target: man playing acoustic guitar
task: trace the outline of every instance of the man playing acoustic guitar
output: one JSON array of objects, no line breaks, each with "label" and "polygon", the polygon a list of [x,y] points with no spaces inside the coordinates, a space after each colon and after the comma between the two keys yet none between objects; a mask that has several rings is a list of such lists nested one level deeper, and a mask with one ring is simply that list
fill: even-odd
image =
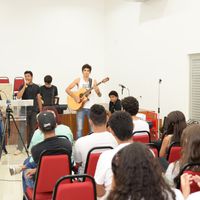
[{"label": "man playing acoustic guitar", "polygon": [[[91,72],[92,68],[90,65],[86,64],[82,66],[82,72],[83,76],[84,77],[75,79],[66,89],[66,93],[69,95],[68,102],[68,106],[74,110],[77,110],[76,118],[77,124],[77,138],[79,138],[83,135],[82,134],[84,119],[84,118],[86,114],[89,120],[89,114],[90,108],[94,103],[95,105],[94,93],[93,95],[92,91],[89,93],[86,92],[89,90],[94,89],[94,90],[99,97],[101,97],[101,93],[97,85],[97,84],[96,80],[93,80],[89,77]],[[79,91],[77,92],[73,92],[71,91],[76,85]],[[71,106],[69,105],[72,104]]]}]

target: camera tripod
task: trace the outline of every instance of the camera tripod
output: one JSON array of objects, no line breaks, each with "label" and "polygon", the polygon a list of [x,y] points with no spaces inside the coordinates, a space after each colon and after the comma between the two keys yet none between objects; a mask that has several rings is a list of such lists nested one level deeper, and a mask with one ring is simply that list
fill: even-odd
[{"label": "camera tripod", "polygon": [[7,129],[8,137],[10,137],[11,128],[10,125],[10,119],[12,119],[14,125],[17,131],[18,135],[19,138],[20,136],[20,139],[25,150],[28,157],[29,157],[28,149],[27,149],[21,134],[18,127],[15,119],[12,113],[13,112],[9,105],[8,103],[6,110],[6,115],[3,131],[2,138],[0,146],[0,157],[1,159],[2,151],[5,150],[5,143],[6,131]]}]

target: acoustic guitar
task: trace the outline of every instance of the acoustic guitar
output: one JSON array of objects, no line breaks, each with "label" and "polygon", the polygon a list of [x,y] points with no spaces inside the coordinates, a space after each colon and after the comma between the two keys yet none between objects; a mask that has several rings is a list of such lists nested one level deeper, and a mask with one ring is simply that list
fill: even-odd
[{"label": "acoustic guitar", "polygon": [[[82,108],[85,102],[86,103],[88,101],[88,97],[91,93],[91,92],[94,88],[95,87],[91,87],[90,89],[81,88],[76,92],[73,93],[74,95],[78,97],[79,95],[80,99],[80,102],[77,103],[74,99],[73,97],[69,96],[67,98],[68,107],[71,109],[76,111]],[[97,86],[101,84],[102,83],[107,83],[105,82],[109,81],[109,77],[105,77],[107,78],[104,78],[101,82],[97,83]]]}]

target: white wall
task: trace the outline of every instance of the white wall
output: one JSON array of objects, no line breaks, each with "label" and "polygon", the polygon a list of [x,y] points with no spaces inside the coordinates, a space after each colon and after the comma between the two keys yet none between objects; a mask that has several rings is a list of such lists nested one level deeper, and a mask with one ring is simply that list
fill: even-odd
[{"label": "white wall", "polygon": [[59,90],[59,94],[62,103],[66,103],[66,97],[65,90],[66,86],[81,74],[81,66],[86,63],[93,65],[93,76],[97,76],[97,79],[101,79],[105,76],[103,68],[104,62],[104,2],[100,0],[25,0],[0,0],[0,76],[4,75],[9,77],[12,83],[15,76],[23,76],[24,70],[32,70],[34,74],[34,83],[43,84],[43,77],[48,74],[53,75],[53,84],[57,85]]},{"label": "white wall", "polygon": [[[111,79],[109,83],[102,87],[103,92],[106,91],[104,98],[108,102],[107,94],[110,90],[115,89],[120,93],[119,82],[129,87],[131,94],[136,97],[143,96],[139,99],[141,107],[156,110],[158,105],[158,81],[161,77],[163,81],[161,85],[161,112],[162,116],[175,109],[182,110],[188,117],[189,101],[189,63],[188,54],[200,52],[199,38],[200,32],[199,24],[200,12],[199,14],[200,1],[196,0],[150,0],[143,3],[137,3],[131,0],[39,0],[0,0],[0,75],[8,75],[12,82],[13,77],[23,75],[24,70],[29,69],[34,72],[34,82],[43,84],[43,76],[47,74],[53,75],[54,79],[53,83],[58,86],[61,98],[61,102],[65,103],[66,95],[64,91],[66,86],[77,76],[81,73],[80,69],[83,64],[88,63],[92,65],[94,69],[92,75],[99,80],[109,75]],[[127,94],[125,90],[124,96]]]},{"label": "white wall", "polygon": [[137,3],[132,0],[110,0],[106,7],[106,36],[105,57],[107,69],[112,76],[112,84],[109,85],[109,89],[116,88],[120,93],[119,82],[129,87],[131,94],[136,97],[142,96],[139,100],[142,107],[157,110],[158,104],[158,80],[162,78],[160,104],[162,116],[173,110],[177,109],[183,111],[188,118],[189,100],[189,63],[188,54],[196,52],[200,52],[200,28],[199,24],[200,12],[199,14],[200,1],[192,0],[150,0],[143,3]]}]

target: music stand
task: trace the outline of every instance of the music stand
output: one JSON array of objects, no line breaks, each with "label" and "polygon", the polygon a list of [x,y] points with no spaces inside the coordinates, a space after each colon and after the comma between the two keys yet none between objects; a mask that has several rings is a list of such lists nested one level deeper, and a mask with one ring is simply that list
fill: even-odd
[{"label": "music stand", "polygon": [[27,106],[33,106],[33,100],[1,100],[0,102],[0,106],[3,107],[3,111],[5,114],[5,123],[3,132],[2,139],[0,146],[0,157],[1,159],[2,150],[3,150],[6,133],[6,130],[8,130],[8,137],[10,137],[10,121],[12,120],[15,127],[17,129],[18,137],[20,137],[22,143],[28,157],[29,155],[28,150],[26,147],[21,134],[17,125],[16,121],[26,121]]}]

